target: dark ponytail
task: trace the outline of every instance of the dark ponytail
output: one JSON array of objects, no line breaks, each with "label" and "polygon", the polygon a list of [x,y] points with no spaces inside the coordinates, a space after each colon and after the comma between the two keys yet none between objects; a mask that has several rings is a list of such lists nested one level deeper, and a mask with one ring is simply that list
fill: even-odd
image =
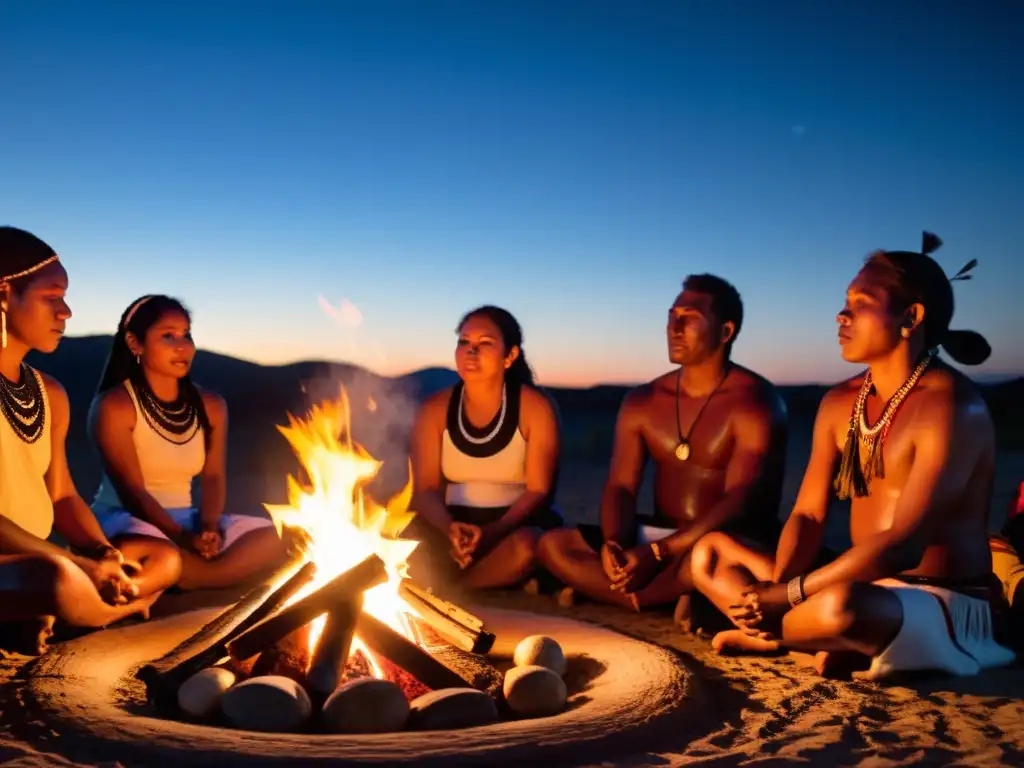
[{"label": "dark ponytail", "polygon": [[950,329],[954,308],[953,282],[973,279],[971,273],[979,262],[973,258],[951,278],[930,255],[944,245],[940,237],[926,231],[922,235],[922,252],[900,251],[875,251],[865,262],[879,270],[893,310],[900,312],[915,303],[920,303],[926,309],[923,324],[924,348],[931,349],[941,346],[953,360],[964,365],[980,365],[988,359],[992,351],[988,341],[976,331]]},{"label": "dark ponytail", "polygon": [[520,324],[511,313],[504,309],[493,305],[484,305],[468,312],[463,316],[458,325],[459,331],[469,319],[476,317],[485,317],[496,325],[501,335],[507,354],[514,348],[518,348],[519,353],[516,358],[505,372],[505,376],[507,380],[516,384],[534,385],[534,375],[527,361],[523,345],[523,334]]},{"label": "dark ponytail", "polygon": [[[127,344],[126,335],[130,332],[137,338],[140,344],[144,342],[147,332],[167,313],[173,312],[182,314],[190,324],[191,320],[190,314],[181,302],[168,296],[151,294],[141,297],[130,305],[121,316],[97,390],[97,397],[128,379],[135,387],[149,388],[141,366]],[[210,426],[202,396],[187,373],[179,382],[180,394],[194,406],[200,423],[208,435]]]}]

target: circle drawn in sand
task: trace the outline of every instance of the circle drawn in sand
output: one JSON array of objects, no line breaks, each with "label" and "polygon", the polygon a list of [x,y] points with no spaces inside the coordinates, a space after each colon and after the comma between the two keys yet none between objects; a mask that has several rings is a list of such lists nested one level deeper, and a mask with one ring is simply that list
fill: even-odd
[{"label": "circle drawn in sand", "polygon": [[147,714],[144,686],[133,677],[139,666],[166,653],[216,614],[216,610],[195,611],[129,627],[96,633],[53,648],[35,664],[29,675],[27,697],[53,730],[60,732],[63,741],[75,740],[79,748],[101,759],[165,764],[214,765],[281,763],[296,765],[344,760],[364,764],[393,764],[407,762],[446,764],[522,763],[536,759],[580,761],[588,753],[603,761],[612,754],[649,744],[650,739],[665,732],[687,700],[687,671],[671,652],[603,628],[560,617],[482,607],[474,609],[498,638],[490,655],[510,658],[517,643],[529,635],[544,634],[558,639],[570,664],[565,677],[570,693],[566,712],[540,719],[507,721],[458,731],[410,732],[359,735],[293,734],[259,733],[166,720]]}]

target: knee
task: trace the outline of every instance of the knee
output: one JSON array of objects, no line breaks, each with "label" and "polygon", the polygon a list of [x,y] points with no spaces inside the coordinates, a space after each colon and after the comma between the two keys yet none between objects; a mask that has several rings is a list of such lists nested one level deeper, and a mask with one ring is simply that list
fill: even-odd
[{"label": "knee", "polygon": [[510,535],[513,546],[514,557],[520,562],[524,564],[531,564],[536,561],[541,533],[538,529],[526,527],[523,527],[518,529]]},{"label": "knee", "polygon": [[717,531],[706,534],[698,540],[691,550],[691,565],[694,582],[698,587],[711,581],[714,577],[720,558],[720,554],[723,547],[730,539],[727,535]]},{"label": "knee", "polygon": [[149,587],[147,591],[151,593],[164,590],[176,584],[180,578],[182,571],[182,559],[179,550],[169,543],[155,542],[147,546],[143,556],[143,569],[149,582]]},{"label": "knee", "polygon": [[556,529],[544,533],[540,535],[536,544],[536,557],[539,563],[548,569],[554,563],[560,559],[560,554],[564,550],[567,531],[562,529]]},{"label": "knee", "polygon": [[50,613],[72,625],[89,624],[80,617],[90,604],[100,601],[99,594],[89,576],[68,558],[57,556],[43,556],[31,561],[26,575],[33,580],[33,591],[39,593],[47,608],[40,613]]},{"label": "knee", "polygon": [[41,613],[56,612],[65,601],[65,595],[76,586],[76,581],[85,575],[76,573],[77,569],[69,559],[60,556],[42,555],[23,562],[19,568],[20,586],[27,592],[39,595]]},{"label": "knee", "polygon": [[860,608],[862,601],[862,585],[855,583],[846,583],[830,586],[813,597],[817,605],[817,620],[827,631],[831,636],[842,636],[848,634],[857,623],[862,612]]}]

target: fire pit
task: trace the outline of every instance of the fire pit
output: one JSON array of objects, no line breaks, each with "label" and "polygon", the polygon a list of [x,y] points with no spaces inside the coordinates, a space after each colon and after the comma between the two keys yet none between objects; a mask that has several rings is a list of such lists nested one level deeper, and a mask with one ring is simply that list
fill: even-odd
[{"label": "fire pit", "polygon": [[60,733],[64,749],[90,754],[90,759],[125,763],[214,766],[284,763],[290,765],[319,764],[343,760],[361,764],[521,764],[535,760],[578,762],[590,754],[592,762],[607,762],[615,756],[671,739],[676,749],[687,713],[687,672],[674,653],[604,628],[563,618],[474,606],[473,610],[497,637],[489,656],[499,663],[510,660],[517,644],[527,636],[541,634],[558,639],[568,661],[568,702],[564,711],[551,717],[509,720],[458,731],[405,731],[381,734],[345,735],[255,732],[171,720],[158,716],[147,700],[146,688],[135,673],[152,660],[161,657],[214,618],[219,611],[206,609],[88,636],[57,646],[32,665],[21,700],[28,716]]},{"label": "fire pit", "polygon": [[[297,602],[291,599],[315,579],[316,566],[308,561],[272,591],[267,584],[256,588],[162,657],[142,667],[136,676],[147,685],[147,698],[159,714],[214,722],[221,713],[237,727],[255,730],[297,730],[312,720],[334,732],[373,732],[404,729],[407,720],[421,728],[434,720],[423,705],[434,702],[430,711],[457,706],[456,716],[446,716],[451,727],[487,724],[487,712],[497,719],[497,707],[490,697],[500,688],[501,677],[480,657],[492,648],[495,638],[477,617],[405,580],[398,587],[408,610],[402,613],[410,640],[363,610],[363,593],[385,580],[386,572],[381,558],[373,555]],[[393,715],[368,721],[361,712],[382,699],[399,703],[382,707]],[[478,673],[461,674],[438,659],[437,654],[458,666],[459,653],[473,660]],[[315,642],[310,640],[312,622],[326,611],[327,621]],[[323,708],[324,718],[311,717],[315,709]],[[363,677],[383,681],[368,686]],[[557,679],[563,669],[545,674]],[[351,653],[357,637],[362,648]],[[478,674],[481,668],[490,669],[494,674]],[[564,705],[565,693],[553,708]]]}]

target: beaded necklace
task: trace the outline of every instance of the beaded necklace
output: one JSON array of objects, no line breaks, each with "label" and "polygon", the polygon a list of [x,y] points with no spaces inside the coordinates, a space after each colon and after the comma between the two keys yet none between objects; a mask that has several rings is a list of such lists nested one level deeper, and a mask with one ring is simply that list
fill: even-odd
[{"label": "beaded necklace", "polygon": [[46,418],[43,395],[38,378],[29,366],[23,362],[20,367],[19,383],[12,383],[4,376],[0,375],[0,409],[16,435],[28,445],[37,441],[43,433]]},{"label": "beaded necklace", "polygon": [[143,416],[149,425],[160,437],[174,444],[181,445],[189,442],[199,430],[200,425],[197,408],[191,399],[186,396],[183,387],[179,391],[179,395],[173,402],[167,403],[157,397],[143,376],[133,377],[133,382]]},{"label": "beaded necklace", "polygon": [[[834,482],[834,489],[841,500],[867,496],[869,483],[874,477],[885,478],[882,448],[896,413],[928,367],[935,355],[935,350],[929,350],[905,382],[887,402],[877,422],[873,425],[867,424],[866,401],[873,388],[870,370],[866,373],[852,412],[839,471]],[[862,464],[860,454],[862,448],[867,453],[867,460]]]}]

